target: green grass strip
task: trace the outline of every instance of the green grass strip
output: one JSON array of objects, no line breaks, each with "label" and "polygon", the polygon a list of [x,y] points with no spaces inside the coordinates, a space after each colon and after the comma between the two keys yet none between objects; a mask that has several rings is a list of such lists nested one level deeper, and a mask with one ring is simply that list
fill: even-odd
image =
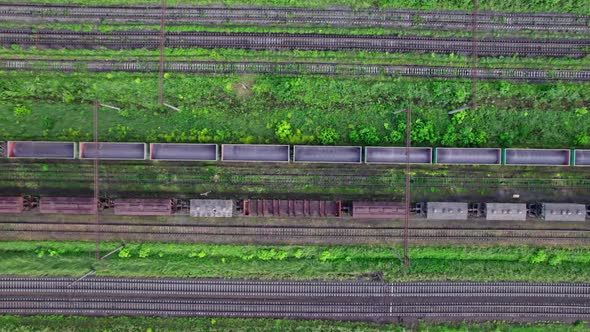
[{"label": "green grass strip", "polygon": [[[375,27],[359,28],[340,28],[322,25],[289,25],[261,27],[253,26],[243,26],[228,24],[224,25],[211,26],[191,25],[171,25],[166,27],[166,31],[170,33],[175,32],[215,32],[238,33],[279,33],[302,34],[310,33],[327,34],[372,35],[395,35],[399,36],[410,35],[416,35],[436,37],[471,37],[471,31],[449,31],[418,29],[391,29]],[[103,23],[97,24],[64,24],[54,23],[38,24],[14,23],[1,23],[0,27],[7,28],[27,28],[49,30],[67,30],[79,32],[100,32],[104,33],[117,32],[121,32],[133,30],[160,31],[160,25],[154,25],[128,24],[123,25]],[[564,38],[569,35],[573,38],[583,37],[585,36],[575,33],[571,34],[547,33],[535,32],[534,37],[545,37],[554,36]],[[516,35],[512,32],[511,36]]]},{"label": "green grass strip", "polygon": [[561,147],[590,147],[590,83],[566,83],[526,84],[497,81],[478,82],[478,109],[449,116],[447,112],[471,103],[471,82],[442,80],[381,77],[349,77],[254,75],[199,75],[165,74],[165,101],[180,108],[180,113],[157,105],[158,83],[157,74],[110,73],[77,73],[73,74],[8,72],[0,74],[0,122],[12,125],[0,127],[0,135],[10,140],[88,140],[92,131],[92,102],[99,98],[103,103],[121,107],[121,111],[101,109],[100,120],[101,139],[114,141],[252,143],[394,145],[403,146],[405,134],[405,116],[391,114],[409,103],[413,104],[412,144],[417,146],[514,147],[542,148]]},{"label": "green grass strip", "polygon": [[[295,1],[291,0],[167,0],[167,6],[184,5],[206,5],[221,4],[230,6],[253,5],[287,7],[315,7],[324,8],[334,6],[347,6],[353,8],[406,8],[424,10],[473,10],[473,1],[451,0],[430,1],[416,0],[299,0]],[[590,11],[590,3],[578,0],[548,0],[526,1],[490,0],[479,3],[479,10],[515,12],[553,12],[572,13],[588,15]],[[160,4],[159,0],[37,0],[30,0],[27,2],[34,2],[58,4],[112,5]]]},{"label": "green grass strip", "polygon": [[[305,331],[312,332],[401,332],[408,331],[404,327],[394,324],[377,324],[358,322],[351,322],[308,320],[243,319],[227,318],[170,318],[140,317],[91,317],[37,316],[21,316],[5,315],[0,317],[0,332],[12,332],[35,331],[51,332],[92,331],[114,332],[135,331],[143,331],[147,332],[158,331],[203,331],[214,332],[235,331],[239,325],[239,331],[250,332],[264,331],[285,332]],[[475,324],[462,323],[450,324],[432,324],[420,323],[412,328],[418,332],[482,332],[495,331],[518,332],[539,332],[543,331],[564,332],[579,332],[588,331],[583,322],[579,322],[574,325],[548,323],[536,325],[514,324],[498,321]]]},{"label": "green grass strip", "polygon": [[[277,33],[300,34],[337,34],[369,36],[425,36],[439,38],[451,37],[464,38],[471,38],[472,34],[470,30],[438,30],[420,27],[413,27],[405,29],[398,29],[374,27],[361,27],[341,28],[328,25],[286,24],[279,26],[251,26],[227,23],[215,25],[170,25],[165,28],[167,33],[186,32],[213,32],[236,33]],[[109,33],[141,30],[150,31],[160,31],[160,25],[124,24],[111,24],[107,23],[91,24],[69,24],[49,23],[39,24],[17,23],[0,23],[1,28],[30,28],[34,30],[67,30],[77,32],[94,32]],[[516,31],[499,31],[487,32],[488,36],[512,38],[512,37],[535,38],[556,38],[563,39],[567,38],[574,39],[587,37],[585,33],[522,30]]]},{"label": "green grass strip", "polygon": [[[250,279],[305,280],[312,279],[331,280],[356,279],[370,274],[379,273],[388,281],[444,280],[499,281],[574,282],[590,282],[590,250],[580,248],[488,247],[416,247],[410,249],[411,265],[407,272],[403,272],[401,262],[394,256],[389,248],[376,246],[285,246],[143,243],[128,243],[123,250],[99,263],[94,262],[95,242],[37,242],[12,241],[0,243],[0,265],[4,275],[80,276],[92,269],[96,270],[98,276],[157,277],[201,277]],[[120,243],[106,242],[101,245],[103,253],[118,247]]]}]

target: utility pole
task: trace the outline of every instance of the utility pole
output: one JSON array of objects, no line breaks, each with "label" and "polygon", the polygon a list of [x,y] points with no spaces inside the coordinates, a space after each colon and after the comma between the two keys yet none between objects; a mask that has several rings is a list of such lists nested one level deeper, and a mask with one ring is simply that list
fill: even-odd
[{"label": "utility pole", "polygon": [[161,10],[160,33],[160,48],[159,71],[159,106],[162,107],[164,106],[164,96],[163,98],[164,90],[164,61],[165,39],[165,30],[166,8],[166,0],[161,0]]},{"label": "utility pole", "polygon": [[405,209],[404,232],[404,261],[403,265],[405,269],[410,265],[409,251],[409,230],[410,208],[410,201],[411,197],[410,192],[410,163],[411,129],[411,106],[407,106],[406,119],[407,123],[406,128],[406,161],[405,184]]},{"label": "utility pole", "polygon": [[99,155],[98,132],[99,110],[100,104],[98,100],[95,100],[94,104],[93,115],[93,140],[95,149],[94,168],[94,204],[96,204],[95,217],[96,247],[95,250],[95,257],[96,261],[100,261],[100,231],[99,227],[100,223],[99,209],[100,203],[99,180]]},{"label": "utility pole", "polygon": [[96,204],[95,217],[95,232],[96,238],[95,258],[98,262],[101,258],[101,251],[100,244],[101,240],[100,227],[100,160],[99,133],[99,111],[100,107],[104,107],[120,111],[121,108],[114,106],[100,103],[99,100],[95,100],[93,107],[93,138],[95,157],[93,160],[94,194],[94,203]]},{"label": "utility pole", "polygon": [[472,102],[471,109],[475,110],[477,107],[477,82],[478,60],[478,32],[477,28],[478,16],[478,11],[479,9],[478,0],[473,0],[474,4],[473,12],[472,17],[472,66],[471,70],[472,82]]}]

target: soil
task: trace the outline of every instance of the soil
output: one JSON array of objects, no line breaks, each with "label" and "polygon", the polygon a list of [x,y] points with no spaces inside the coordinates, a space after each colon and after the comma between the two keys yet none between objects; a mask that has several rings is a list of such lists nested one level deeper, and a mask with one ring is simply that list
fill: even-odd
[{"label": "soil", "polygon": [[[110,162],[101,163],[101,195],[111,197],[157,197],[194,198],[197,193],[211,191],[209,198],[220,199],[299,199],[401,201],[405,198],[404,165],[353,165],[238,163],[158,162]],[[432,165],[412,167],[412,202],[431,201],[512,202],[514,193],[521,195],[518,201],[536,202],[540,201],[590,203],[590,168],[478,166],[450,166]],[[93,192],[92,164],[82,161],[26,161],[0,160],[0,195],[16,195],[92,196]]]},{"label": "soil", "polygon": [[[100,217],[100,224],[104,227],[99,236],[104,241],[176,242],[236,243],[244,244],[366,244],[381,245],[402,244],[403,220],[354,219],[349,217],[336,218],[252,218],[246,217],[224,218],[193,218],[186,215],[163,216],[116,216],[107,214]],[[527,245],[590,246],[590,237],[587,232],[584,238],[550,238],[555,231],[562,231],[573,236],[581,236],[575,230],[590,231],[590,224],[583,222],[564,223],[560,222],[549,223],[531,219],[525,222],[489,221],[482,220],[458,221],[428,221],[419,217],[414,217],[409,224],[412,229],[437,230],[438,237],[410,237],[410,243],[414,245],[455,244],[476,244],[480,246],[527,244]],[[64,215],[40,215],[30,211],[20,215],[1,215],[0,220],[0,239],[7,240],[86,240],[91,241],[96,239],[94,216]],[[269,235],[263,232],[266,227],[274,228],[281,226],[291,228],[318,228],[317,232],[311,229],[309,234],[318,234],[326,228],[344,229],[352,226],[360,230],[353,231],[364,234],[364,230],[374,230],[364,236],[309,236]],[[396,228],[398,237],[371,236],[387,231],[374,228]],[[519,230],[525,230],[534,236],[524,238],[510,238],[505,236]],[[461,236],[464,232],[474,234],[486,230],[485,237]],[[26,223],[29,228],[25,231],[22,223]],[[185,229],[182,225],[198,227]]]}]

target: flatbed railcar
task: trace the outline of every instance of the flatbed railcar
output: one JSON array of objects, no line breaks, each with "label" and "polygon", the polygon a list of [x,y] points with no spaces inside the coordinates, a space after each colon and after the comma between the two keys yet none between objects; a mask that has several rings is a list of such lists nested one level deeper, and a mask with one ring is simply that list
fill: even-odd
[{"label": "flatbed railcar", "polygon": [[[406,214],[406,205],[402,202],[332,201],[304,199],[292,200],[252,199],[232,200],[206,199],[144,198],[131,198],[101,199],[97,201],[90,197],[62,197],[0,196],[0,214],[64,214],[87,215],[96,213],[126,216],[163,216],[184,215],[193,217],[224,218],[228,217],[261,218],[311,218],[378,219],[403,219]],[[434,223],[441,220],[474,221],[480,220],[495,221],[513,221],[540,220],[556,222],[563,221],[584,221],[590,218],[590,205],[569,203],[536,202],[532,203],[503,203],[491,202],[483,203],[461,202],[417,202],[411,204],[408,213],[414,218],[423,218]]]},{"label": "flatbed railcar", "polygon": [[[101,142],[96,145],[91,142],[47,142],[9,141],[0,143],[0,157],[28,159],[92,159],[97,157],[107,160],[138,160],[165,161],[238,162],[298,163],[387,164],[405,164],[408,160],[405,147],[347,146],[327,146],[247,144],[207,144],[177,143],[135,143]],[[481,148],[453,148],[409,147],[409,162],[413,164],[478,165],[550,166],[590,166],[590,150],[576,149],[521,149]]]}]

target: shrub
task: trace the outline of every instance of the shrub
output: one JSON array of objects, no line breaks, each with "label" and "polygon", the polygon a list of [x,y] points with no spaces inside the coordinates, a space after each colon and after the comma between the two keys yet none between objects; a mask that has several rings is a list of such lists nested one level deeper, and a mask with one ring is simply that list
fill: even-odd
[{"label": "shrub", "polygon": [[119,141],[125,141],[129,137],[130,127],[119,124],[117,124],[114,130],[109,128],[109,132],[116,135],[116,139]]},{"label": "shrub", "polygon": [[126,248],[124,248],[118,252],[118,257],[123,258],[127,258],[131,257],[131,254],[130,249]]},{"label": "shrub", "polygon": [[303,257],[304,253],[302,249],[297,249],[294,254],[294,257],[298,259],[301,259]]},{"label": "shrub", "polygon": [[403,141],[406,135],[406,131],[407,127],[406,123],[402,121],[403,122],[399,122],[397,126],[397,130],[394,130],[390,133],[389,138],[392,143],[396,143],[401,142]]},{"label": "shrub", "polygon": [[463,111],[460,112],[456,113],[455,113],[452,118],[452,122],[459,125],[460,124],[462,124],[465,119],[467,115],[467,112]]},{"label": "shrub", "polygon": [[485,144],[487,141],[487,135],[484,131],[478,130],[474,130],[470,127],[467,127],[460,130],[459,143],[462,146],[475,146]]},{"label": "shrub", "polygon": [[455,126],[453,124],[449,124],[451,125],[448,125],[447,129],[444,135],[443,136],[441,143],[445,146],[455,146],[456,144],[457,138],[457,134],[455,130]]},{"label": "shrub", "polygon": [[14,116],[22,118],[26,117],[32,114],[32,110],[31,110],[24,106],[18,106],[14,108]]},{"label": "shrub", "polygon": [[392,143],[397,143],[402,141],[403,137],[402,133],[398,131],[394,130],[390,133],[389,138]]},{"label": "shrub", "polygon": [[276,251],[273,249],[269,249],[271,250],[260,250],[257,254],[258,259],[265,261],[266,261],[270,260],[274,258],[276,254]]},{"label": "shrub", "polygon": [[321,144],[325,145],[329,145],[334,144],[338,141],[339,137],[339,136],[335,129],[329,127],[321,130],[318,136],[318,139]]},{"label": "shrub", "polygon": [[435,131],[434,126],[432,122],[425,122],[418,118],[412,126],[412,138],[411,136],[412,141],[418,143],[427,142],[434,145],[438,140],[438,136]]},{"label": "shrub", "polygon": [[358,130],[354,130],[350,132],[349,137],[350,141],[354,144],[374,145],[379,144],[381,140],[379,136],[376,128],[372,126],[365,126],[367,127],[362,127]]},{"label": "shrub", "polygon": [[554,266],[561,264],[565,257],[566,258],[563,253],[558,253],[551,256],[548,261],[549,265]]},{"label": "shrub", "polygon": [[590,143],[590,136],[586,133],[581,133],[577,135],[576,136],[574,140],[574,145],[586,145]]},{"label": "shrub", "polygon": [[291,137],[293,133],[291,125],[290,125],[287,121],[283,120],[279,122],[278,122],[275,128],[275,134],[280,142],[288,142],[289,138]]},{"label": "shrub", "polygon": [[301,130],[297,129],[295,134],[289,137],[288,142],[288,143],[292,145],[301,144],[305,144],[313,142],[314,138],[313,136],[303,134]]},{"label": "shrub", "polygon": [[531,257],[530,256],[529,263],[534,264],[538,264],[546,262],[548,258],[547,255],[546,251],[542,249],[538,249]]},{"label": "shrub", "polygon": [[333,258],[333,256],[330,251],[323,251],[320,256],[319,259],[320,261],[325,262],[328,260],[334,259]]},{"label": "shrub", "polygon": [[279,260],[283,260],[287,258],[288,254],[286,251],[281,251],[283,250],[279,251],[276,258]]},{"label": "shrub", "polygon": [[581,107],[583,108],[576,108],[574,112],[577,117],[581,117],[589,113],[588,109],[585,107]]},{"label": "shrub", "polygon": [[145,258],[149,257],[151,251],[150,248],[144,247],[142,247],[139,251],[138,257],[139,256],[141,258]]},{"label": "shrub", "polygon": [[515,136],[516,135],[512,132],[504,132],[506,133],[501,133],[498,137],[498,142],[500,145],[500,146],[504,148],[512,146],[514,142]]},{"label": "shrub", "polygon": [[361,139],[359,134],[358,131],[354,130],[352,130],[349,134],[349,139],[353,144],[357,144],[361,142]]}]

